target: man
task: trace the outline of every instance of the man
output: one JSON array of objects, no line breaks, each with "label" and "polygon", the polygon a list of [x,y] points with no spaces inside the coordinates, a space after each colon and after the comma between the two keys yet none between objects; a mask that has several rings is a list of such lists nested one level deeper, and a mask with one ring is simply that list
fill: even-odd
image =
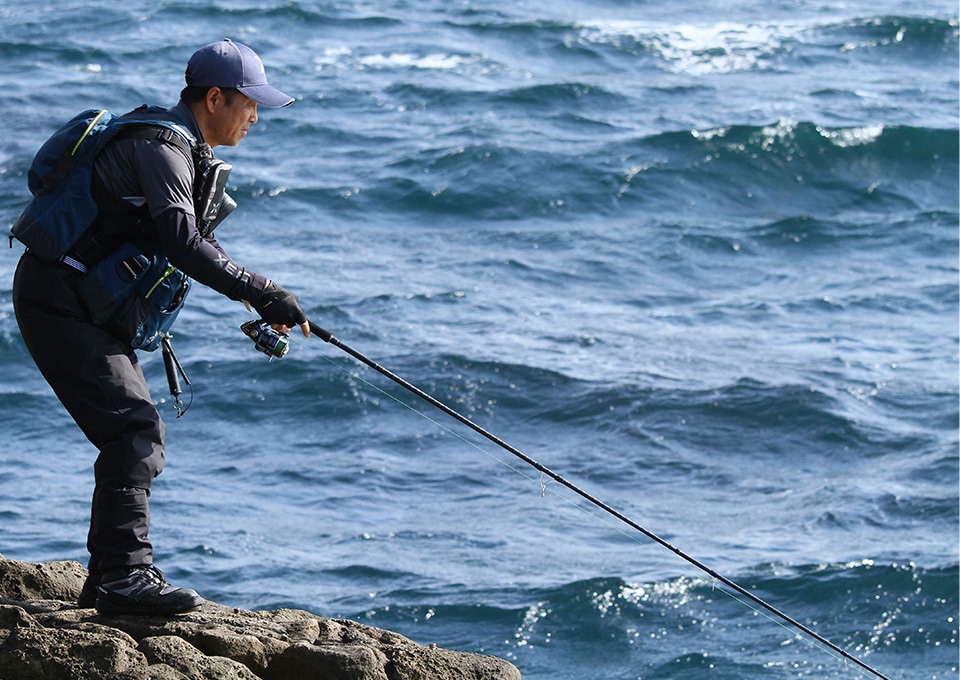
[{"label": "man", "polygon": [[[78,255],[47,263],[29,250],[22,257],[14,277],[13,302],[22,337],[42,373],[87,438],[98,448],[88,545],[90,572],[77,605],[108,613],[176,614],[197,608],[204,600],[193,590],[171,586],[153,565],[152,546],[148,538],[151,480],[163,470],[165,426],[154,405],[133,347],[106,326],[95,324],[78,288],[88,264]],[[150,238],[172,264],[193,279],[234,300],[248,301],[274,329],[287,331],[296,326],[309,336],[307,319],[295,297],[270,280],[233,262],[211,234],[201,235],[194,203],[195,160],[190,150],[156,137],[152,139],[120,135],[101,150],[94,163],[94,180],[101,214],[91,231],[109,222],[132,242]],[[227,39],[204,46],[192,55],[186,70],[186,86],[177,105],[166,112],[209,147],[238,145],[258,119],[257,106],[278,107],[289,105],[294,99],[268,84],[262,62],[251,48]]]}]

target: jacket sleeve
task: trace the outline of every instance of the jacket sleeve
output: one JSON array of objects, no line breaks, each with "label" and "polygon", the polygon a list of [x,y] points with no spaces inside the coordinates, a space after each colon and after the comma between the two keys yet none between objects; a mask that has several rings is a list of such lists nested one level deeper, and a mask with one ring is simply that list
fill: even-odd
[{"label": "jacket sleeve", "polygon": [[265,277],[235,263],[213,238],[203,239],[196,226],[193,203],[194,166],[192,160],[176,147],[162,142],[146,140],[132,140],[142,145],[135,155],[136,173],[162,248],[172,264],[198,282],[211,288],[233,300],[246,300],[252,303],[259,301],[267,282]]},{"label": "jacket sleeve", "polygon": [[215,241],[202,238],[196,228],[194,216],[180,209],[167,210],[154,220],[164,250],[171,263],[193,279],[234,300],[246,300],[252,303],[258,302],[267,283],[266,278],[235,263]]}]

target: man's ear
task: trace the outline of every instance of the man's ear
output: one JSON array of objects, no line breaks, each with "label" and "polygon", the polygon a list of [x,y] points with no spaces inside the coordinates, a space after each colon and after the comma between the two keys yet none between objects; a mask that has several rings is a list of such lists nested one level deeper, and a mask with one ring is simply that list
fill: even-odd
[{"label": "man's ear", "polygon": [[219,87],[214,86],[208,89],[205,99],[205,106],[208,112],[212,114],[221,106],[225,103],[225,95]]}]

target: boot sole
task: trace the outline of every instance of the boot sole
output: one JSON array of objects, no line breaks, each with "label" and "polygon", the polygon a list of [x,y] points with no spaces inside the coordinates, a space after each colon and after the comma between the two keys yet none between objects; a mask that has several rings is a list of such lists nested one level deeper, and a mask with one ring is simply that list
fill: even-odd
[{"label": "boot sole", "polygon": [[147,615],[168,616],[188,613],[199,609],[204,602],[201,598],[198,602],[187,605],[177,605],[157,606],[143,605],[139,603],[123,604],[112,602],[99,598],[96,604],[97,612],[103,614],[128,614]]}]

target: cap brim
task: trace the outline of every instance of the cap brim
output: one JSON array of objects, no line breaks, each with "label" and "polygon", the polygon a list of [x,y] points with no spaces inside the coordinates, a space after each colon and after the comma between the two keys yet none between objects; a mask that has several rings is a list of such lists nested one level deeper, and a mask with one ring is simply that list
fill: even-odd
[{"label": "cap brim", "polygon": [[259,85],[257,86],[248,86],[238,88],[240,92],[261,105],[272,108],[278,108],[287,106],[293,102],[294,98],[269,85]]}]

